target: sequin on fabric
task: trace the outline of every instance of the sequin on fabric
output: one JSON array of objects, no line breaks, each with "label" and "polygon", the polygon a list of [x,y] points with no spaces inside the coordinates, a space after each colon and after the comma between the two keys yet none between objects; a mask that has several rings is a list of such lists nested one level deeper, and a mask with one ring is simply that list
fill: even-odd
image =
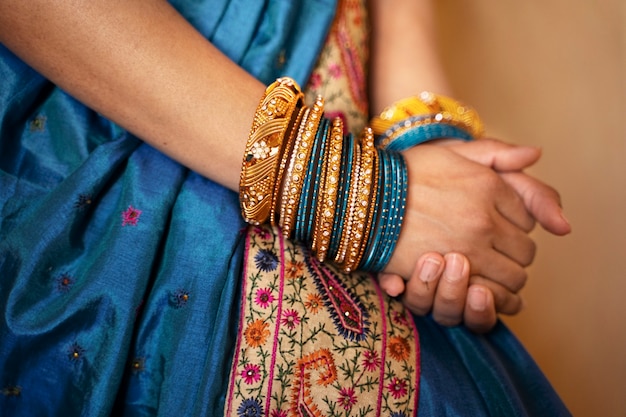
[{"label": "sequin on fabric", "polygon": [[[310,255],[305,247],[284,239],[278,230],[268,227],[250,227],[247,232],[241,309],[237,345],[232,365],[225,415],[286,416],[344,416],[415,415],[417,410],[419,371],[419,349],[418,336],[411,316],[400,303],[383,294],[371,274],[358,272],[350,274],[341,273],[331,265],[320,263]],[[258,262],[260,258],[271,261]]]}]

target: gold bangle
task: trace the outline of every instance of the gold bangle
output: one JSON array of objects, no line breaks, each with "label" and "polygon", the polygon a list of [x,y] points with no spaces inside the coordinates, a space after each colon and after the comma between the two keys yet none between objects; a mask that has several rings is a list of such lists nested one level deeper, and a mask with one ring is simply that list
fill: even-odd
[{"label": "gold bangle", "polygon": [[289,166],[288,172],[286,176],[282,194],[280,226],[285,237],[290,237],[295,220],[296,214],[296,207],[299,202],[301,196],[304,178],[307,166],[310,162],[313,141],[321,119],[323,114],[324,102],[320,95],[318,96],[312,108],[306,113],[301,122],[297,140]]},{"label": "gold bangle", "polygon": [[335,259],[335,263],[340,266],[343,266],[350,244],[350,239],[353,220],[356,209],[361,161],[361,150],[359,144],[355,142],[354,147],[354,160],[352,169],[350,189],[349,189],[348,212],[346,215],[346,222],[343,229],[339,246]]},{"label": "gold bangle", "polygon": [[343,121],[338,117],[333,119],[328,150],[328,157],[326,161],[326,172],[324,184],[322,191],[322,200],[318,205],[315,215],[315,227],[314,232],[317,249],[317,257],[320,262],[324,261],[328,252],[336,208],[337,193],[338,189],[342,150],[343,150]]},{"label": "gold bangle", "polygon": [[345,260],[342,267],[345,272],[350,272],[357,266],[360,259],[359,254],[362,250],[366,234],[366,225],[368,221],[368,213],[372,188],[372,184],[374,157],[375,151],[373,139],[373,132],[367,127],[363,133],[360,140],[361,146],[360,172],[359,176],[358,189],[350,232],[349,243]]},{"label": "gold bangle", "polygon": [[255,113],[252,126],[245,150],[240,178],[240,203],[243,217],[246,222],[258,225],[267,221],[270,216],[274,199],[276,177],[278,173],[285,146],[285,136],[292,124],[293,115],[296,109],[302,105],[304,96],[296,82],[288,78],[280,78],[267,88],[259,104]]},{"label": "gold bangle", "polygon": [[284,181],[285,170],[295,147],[300,128],[297,126],[300,126],[307,113],[308,108],[305,105],[299,108],[297,116],[294,119],[293,128],[290,129],[288,137],[284,141],[284,146],[276,177],[270,213],[270,222],[272,226],[277,226],[279,222],[279,217],[276,213],[279,205],[278,200],[281,196],[281,191]]},{"label": "gold bangle", "polygon": [[373,225],[375,208],[379,202],[378,201],[378,180],[379,174],[378,154],[375,149],[374,134],[371,128],[367,127],[365,131],[363,139],[364,145],[371,150],[372,160],[372,168],[369,183],[369,193],[368,212],[363,233],[363,238],[356,258],[353,260],[354,264],[353,268],[357,268],[361,262],[367,247],[369,243],[368,239]]}]

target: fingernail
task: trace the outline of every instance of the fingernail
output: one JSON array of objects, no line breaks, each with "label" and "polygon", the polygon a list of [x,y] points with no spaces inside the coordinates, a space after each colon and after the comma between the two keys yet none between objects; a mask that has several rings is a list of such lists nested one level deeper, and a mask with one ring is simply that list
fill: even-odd
[{"label": "fingernail", "polygon": [[567,225],[571,227],[571,225],[569,221],[565,216],[562,211],[560,214],[560,216],[564,222],[568,224]]},{"label": "fingernail", "polygon": [[487,294],[483,288],[478,287],[476,288],[471,288],[468,302],[472,310],[479,312],[485,311],[487,307]]},{"label": "fingernail", "polygon": [[446,257],[446,261],[445,274],[447,279],[451,281],[457,281],[462,279],[463,269],[464,265],[462,260],[460,256],[456,254],[451,255]]},{"label": "fingernail", "polygon": [[435,258],[426,258],[422,265],[419,275],[420,280],[426,283],[433,281],[437,277],[441,264],[441,262]]}]

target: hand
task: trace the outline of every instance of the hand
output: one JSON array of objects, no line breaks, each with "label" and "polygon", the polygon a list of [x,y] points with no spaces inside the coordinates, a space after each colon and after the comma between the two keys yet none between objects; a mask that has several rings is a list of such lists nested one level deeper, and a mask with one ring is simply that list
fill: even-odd
[{"label": "hand", "polygon": [[385,271],[398,274],[406,278],[410,277],[416,259],[427,251],[435,251],[440,253],[457,252],[465,254],[470,260],[472,274],[482,276],[513,292],[517,292],[524,284],[526,277],[525,268],[534,258],[534,244],[527,234],[534,227],[534,220],[525,209],[522,199],[491,169],[457,154],[446,147],[433,145],[421,145],[405,152],[409,177],[409,190],[404,221],[396,249]]},{"label": "hand", "polygon": [[[408,307],[416,314],[427,314],[432,307],[434,319],[442,324],[457,324],[463,314],[463,321],[471,330],[481,332],[488,330],[495,324],[494,293],[498,295],[499,312],[511,314],[518,312],[522,305],[522,300],[518,295],[495,283],[479,276],[473,276],[471,280],[472,284],[468,289],[466,280],[458,280],[453,290],[444,289],[443,299],[449,298],[446,294],[456,295],[456,306],[451,308],[440,302],[435,302],[435,289],[443,269],[444,259],[438,253],[429,253],[418,260],[416,268],[407,284],[407,291],[403,297]],[[484,140],[468,143],[452,140],[438,141],[438,145],[450,146],[452,150],[474,161],[501,171],[501,177],[521,196],[528,210],[546,230],[558,235],[568,234],[571,229],[561,210],[559,194],[553,189],[521,172],[504,172],[509,171],[520,170],[535,163],[540,155],[539,149],[505,144],[494,140]],[[405,284],[400,276],[391,274],[379,274],[379,280],[382,288],[394,297],[405,291]],[[438,265],[434,273],[428,274],[433,281],[425,285],[422,280],[416,279],[424,265]],[[443,310],[438,307],[444,305]]]},{"label": "hand", "polygon": [[463,321],[466,327],[477,333],[483,333],[488,331],[496,324],[497,314],[493,294],[489,288],[481,285],[469,285],[469,260],[461,254],[450,253],[443,256],[435,252],[423,255],[418,261],[412,275],[406,284],[399,275],[381,273],[378,277],[381,288],[391,296],[401,296],[403,302],[407,308],[417,315],[426,315],[432,311],[433,319],[441,325],[450,326],[456,325]]}]

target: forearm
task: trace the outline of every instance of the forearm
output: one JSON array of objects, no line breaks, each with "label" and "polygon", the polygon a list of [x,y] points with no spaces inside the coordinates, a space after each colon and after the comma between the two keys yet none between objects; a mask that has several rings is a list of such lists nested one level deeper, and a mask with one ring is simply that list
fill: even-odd
[{"label": "forearm", "polygon": [[0,41],[40,72],[76,98],[188,167],[232,189],[237,190],[242,155],[254,112],[265,87],[228,59],[190,26],[167,2],[159,0],[83,0],[50,2],[43,0],[2,0],[0,4]]},{"label": "forearm", "polygon": [[378,114],[385,107],[402,98],[427,90],[446,95],[450,95],[450,87],[444,73],[437,53],[434,8],[432,0],[370,0],[372,27],[370,74],[371,113]]}]

